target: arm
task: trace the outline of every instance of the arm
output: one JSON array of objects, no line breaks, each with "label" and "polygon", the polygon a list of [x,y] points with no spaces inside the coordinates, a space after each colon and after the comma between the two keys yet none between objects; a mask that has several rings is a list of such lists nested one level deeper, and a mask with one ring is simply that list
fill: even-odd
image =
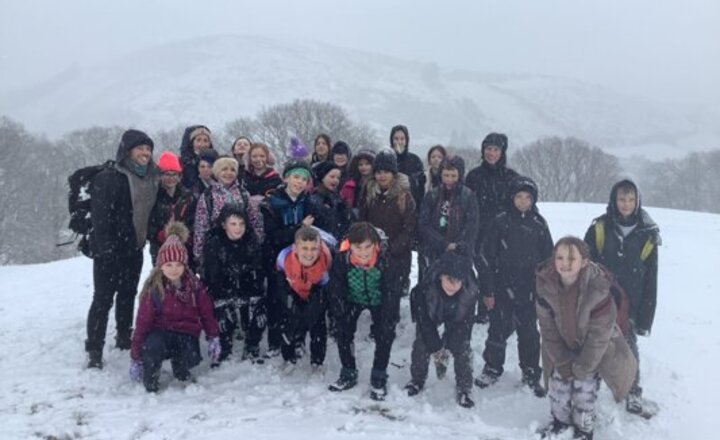
[{"label": "arm", "polygon": [[439,233],[435,227],[436,225],[432,218],[433,213],[435,206],[435,199],[433,192],[427,192],[422,202],[418,224],[418,235],[421,245],[428,248],[437,254],[441,254],[445,251],[447,246],[445,242],[445,238]]},{"label": "arm", "polygon": [[468,250],[470,255],[474,252],[476,239],[479,225],[479,212],[476,197],[471,191],[467,190],[462,193],[467,195],[463,199],[466,203],[462,207],[464,211],[464,223],[461,228],[461,232],[460,239],[458,244],[464,247]]},{"label": "arm", "polygon": [[658,266],[658,249],[657,244],[650,255],[645,262],[645,272],[643,280],[643,287],[641,299],[637,314],[637,320],[635,324],[636,333],[643,335],[648,335],[651,330],[655,314],[657,302],[657,288]]},{"label": "arm", "polygon": [[155,312],[150,292],[144,291],[141,293],[136,320],[131,343],[131,359],[135,361],[142,361],[142,347],[146,337],[153,327],[155,319]]},{"label": "arm", "polygon": [[565,343],[561,335],[554,319],[554,313],[550,305],[540,297],[536,303],[536,308],[539,326],[542,339],[543,350],[548,356],[557,371],[570,368],[575,357],[575,355]]},{"label": "arm", "polygon": [[584,379],[594,374],[597,370],[602,358],[606,351],[612,336],[617,312],[612,297],[607,290],[605,296],[595,305],[590,314],[590,318],[588,332],[585,336],[583,345],[578,356],[576,357],[572,368],[574,377]]},{"label": "arm", "polygon": [[117,241],[117,217],[116,200],[118,196],[117,188],[113,184],[114,171],[105,170],[99,173],[95,178],[92,186],[91,201],[91,205],[90,209],[93,229],[93,239],[96,244],[95,249],[99,251],[97,256],[112,254],[115,249],[114,243]]},{"label": "arm", "polygon": [[219,333],[218,329],[218,325],[214,315],[214,307],[205,287],[201,281],[197,281],[197,285],[198,293],[197,291],[198,307],[202,326],[208,340],[213,338],[218,337]]},{"label": "arm", "polygon": [[194,227],[193,242],[193,251],[196,263],[200,266],[202,265],[203,249],[205,241],[205,235],[210,226],[209,211],[206,202],[206,198],[203,193],[199,198],[196,206]]},{"label": "arm", "polygon": [[416,205],[411,193],[407,192],[404,197],[405,206],[403,211],[402,226],[402,232],[397,236],[396,245],[391,248],[393,254],[398,255],[411,250],[414,237],[415,230],[417,223]]},{"label": "arm", "polygon": [[477,268],[481,287],[481,292],[484,297],[493,297],[497,293],[496,278],[498,255],[500,251],[500,229],[497,218],[491,222],[486,234],[482,242],[478,258],[479,264]]}]

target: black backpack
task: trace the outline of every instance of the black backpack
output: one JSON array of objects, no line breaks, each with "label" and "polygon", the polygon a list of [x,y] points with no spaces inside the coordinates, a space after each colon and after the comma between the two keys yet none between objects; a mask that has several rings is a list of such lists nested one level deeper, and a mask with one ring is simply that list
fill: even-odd
[{"label": "black backpack", "polygon": [[68,207],[70,215],[70,219],[68,227],[76,234],[73,240],[65,244],[73,243],[79,237],[78,249],[87,257],[93,258],[90,248],[89,237],[92,230],[91,207],[91,201],[92,183],[97,174],[103,170],[113,168],[116,162],[112,160],[108,160],[104,164],[85,167],[78,169],[68,177],[69,190],[68,195]]}]

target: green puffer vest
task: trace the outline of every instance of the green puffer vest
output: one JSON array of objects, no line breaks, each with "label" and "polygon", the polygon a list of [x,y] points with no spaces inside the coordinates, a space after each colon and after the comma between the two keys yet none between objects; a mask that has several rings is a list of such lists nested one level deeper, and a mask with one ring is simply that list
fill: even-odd
[{"label": "green puffer vest", "polygon": [[376,306],[381,304],[381,297],[380,282],[382,277],[382,273],[376,266],[366,270],[351,265],[348,274],[349,300],[354,303],[370,306]]}]

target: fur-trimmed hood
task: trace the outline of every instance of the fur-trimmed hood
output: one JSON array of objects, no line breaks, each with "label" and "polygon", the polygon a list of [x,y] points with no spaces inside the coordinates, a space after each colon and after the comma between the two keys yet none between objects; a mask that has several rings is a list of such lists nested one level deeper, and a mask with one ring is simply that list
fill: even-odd
[{"label": "fur-trimmed hood", "polygon": [[[408,176],[402,173],[397,173],[391,186],[386,193],[387,197],[393,199],[399,197],[403,191],[410,191],[410,182]],[[368,205],[373,203],[374,200],[381,192],[379,185],[373,176],[368,181],[366,185],[366,202]]]}]

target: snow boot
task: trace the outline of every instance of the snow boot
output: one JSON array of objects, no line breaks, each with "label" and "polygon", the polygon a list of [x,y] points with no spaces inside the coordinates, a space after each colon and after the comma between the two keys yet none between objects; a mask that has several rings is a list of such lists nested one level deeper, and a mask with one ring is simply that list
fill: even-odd
[{"label": "snow boot", "polygon": [[88,361],[87,368],[98,369],[103,369],[103,353],[104,352],[100,351],[93,350],[88,352]]},{"label": "snow boot", "polygon": [[243,352],[242,356],[242,360],[248,360],[254,364],[264,364],[264,359],[260,356],[258,347],[245,346]]},{"label": "snow boot", "polygon": [[463,391],[458,391],[456,395],[456,400],[458,404],[459,405],[464,408],[471,408],[475,406],[475,402],[471,399],[470,394],[469,392]]},{"label": "snow boot", "polygon": [[267,352],[266,350],[265,357],[266,359],[270,359],[278,357],[281,355],[281,351],[279,347],[268,347]]},{"label": "snow boot", "polygon": [[129,350],[131,347],[131,337],[132,331],[129,333],[118,333],[115,338],[116,343],[115,345],[117,349],[124,350]]},{"label": "snow boot", "polygon": [[418,383],[413,380],[412,380],[406,384],[404,388],[406,391],[408,396],[410,397],[414,396],[418,394],[422,391],[423,387],[424,386]]},{"label": "snow boot", "polygon": [[474,384],[480,388],[483,389],[493,385],[498,381],[502,373],[499,371],[487,365],[486,364],[480,376],[474,380]]},{"label": "snow boot", "polygon": [[371,386],[370,394],[370,398],[373,400],[378,401],[384,401],[387,395],[387,390],[386,385],[382,384],[384,385],[378,386]]},{"label": "snow boot", "polygon": [[554,418],[552,422],[546,426],[537,431],[541,439],[550,438],[561,434],[568,430],[571,426],[571,425],[560,421]]},{"label": "snow boot", "polygon": [[523,372],[522,383],[528,386],[535,396],[539,398],[542,398],[546,396],[547,392],[540,382],[540,374],[539,370],[529,369]]},{"label": "snow boot", "polygon": [[375,369],[371,369],[371,384],[370,399],[378,401],[384,401],[387,394],[387,389],[386,385],[388,376],[386,370]]},{"label": "snow boot", "polygon": [[659,411],[659,408],[656,402],[644,398],[638,394],[629,394],[626,400],[626,412],[637,415],[646,419],[650,419],[656,415]]},{"label": "snow boot", "polygon": [[352,388],[357,385],[357,379],[358,373],[356,369],[347,369],[343,368],[340,375],[339,379],[333,383],[328,386],[329,391],[335,392],[344,391]]}]

